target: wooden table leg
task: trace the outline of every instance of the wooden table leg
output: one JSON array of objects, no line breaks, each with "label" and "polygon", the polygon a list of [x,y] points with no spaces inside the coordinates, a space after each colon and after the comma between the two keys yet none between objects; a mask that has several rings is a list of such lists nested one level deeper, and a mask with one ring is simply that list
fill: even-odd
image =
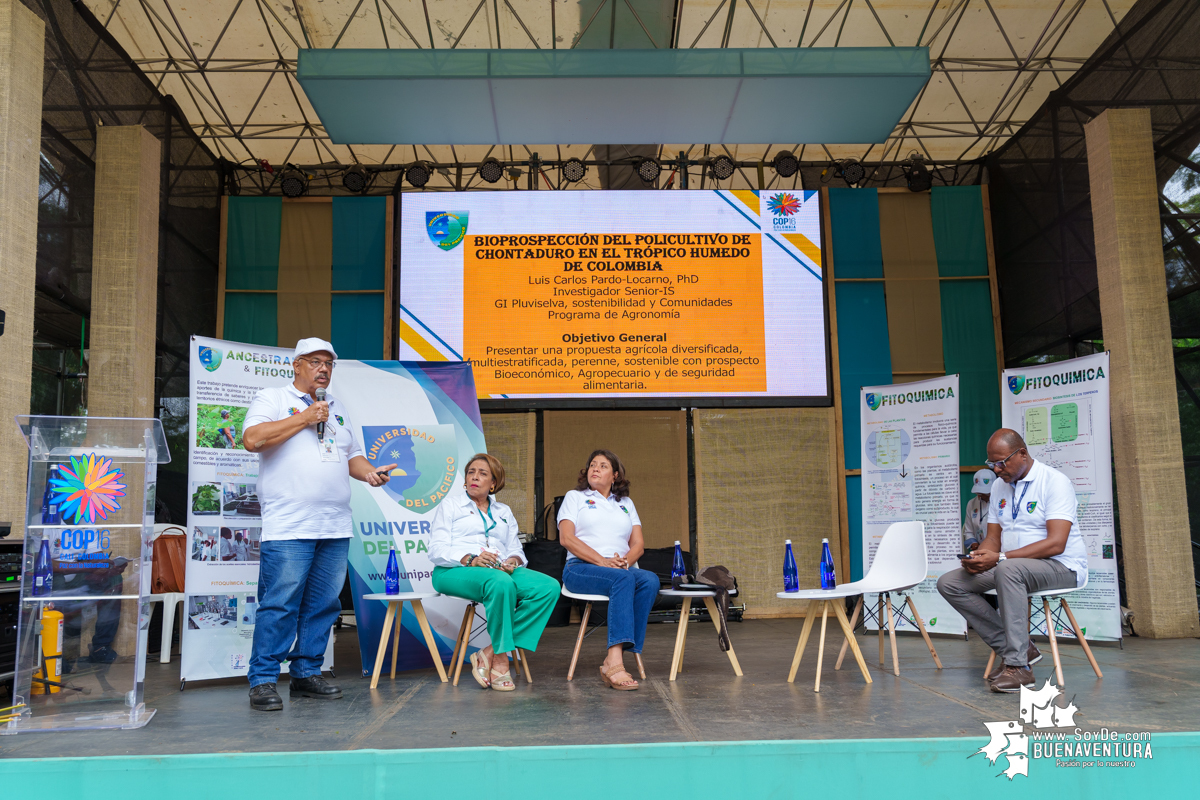
[{"label": "wooden table leg", "polygon": [[[714,598],[710,597],[703,598],[711,618],[719,634],[720,630],[720,623],[719,612]],[[741,669],[730,638],[729,649],[726,653],[737,676],[742,677],[743,673]]]},{"label": "wooden table leg", "polygon": [[686,623],[690,623],[690,609],[689,614],[684,616],[682,619],[683,625],[683,641],[680,650],[678,668],[678,672],[681,673],[683,669],[683,666],[690,625]]},{"label": "wooden table leg", "polygon": [[392,641],[391,662],[390,679],[395,680],[398,652],[398,646],[402,624],[403,600],[397,604],[397,610],[395,615],[393,636]]},{"label": "wooden table leg", "polygon": [[691,597],[685,596],[683,599],[683,603],[678,624],[676,640],[672,660],[669,678],[670,681],[675,681],[679,670],[683,652],[683,645],[686,634],[686,628],[690,614]]},{"label": "wooden table leg", "polygon": [[592,603],[587,601],[581,621],[579,631],[570,664],[567,678],[568,682],[572,680],[589,619]]},{"label": "wooden table leg", "polygon": [[462,643],[459,657],[454,666],[453,686],[457,686],[459,681],[464,660],[466,660],[469,643],[475,610],[475,605],[472,603],[467,606],[465,613],[463,626],[464,630],[462,637]]},{"label": "wooden table leg", "polygon": [[888,617],[888,627],[890,642],[893,667],[894,674],[898,677],[900,673],[899,669],[897,645],[895,631],[894,617],[891,600],[890,593],[886,593],[886,605]]},{"label": "wooden table leg", "polygon": [[420,599],[413,599],[411,603],[441,682],[447,682],[447,677],[437,645]]},{"label": "wooden table leg", "polygon": [[[852,632],[855,628],[857,624],[858,618],[863,606],[863,596],[859,595],[849,624]],[[850,639],[853,638],[853,632],[846,639],[841,647],[834,669],[839,670],[849,646]]]},{"label": "wooden table leg", "polygon": [[790,670],[788,678],[789,683],[793,683],[801,660],[804,649],[807,643],[816,614],[819,601],[815,600],[811,600],[806,614],[801,633]]},{"label": "wooden table leg", "polygon": [[1051,647],[1058,687],[1061,689],[1064,685],[1064,681],[1059,651],[1052,618],[1051,618],[1048,599],[1043,596],[1043,609],[1046,621],[1046,629]]},{"label": "wooden table leg", "polygon": [[1074,629],[1076,635],[1097,677],[1102,678],[1102,673],[1081,628],[1076,621],[1065,597],[1060,597],[1060,602],[1062,607],[1066,613]]},{"label": "wooden table leg", "polygon": [[869,684],[873,682],[866,667],[864,659],[856,641],[853,637],[853,628],[846,619],[843,608],[840,603],[834,602],[833,606],[836,615],[845,635],[850,643],[850,648],[865,680]]},{"label": "wooden table leg", "polygon": [[381,670],[386,651],[388,639],[392,629],[393,620],[395,616],[395,608],[392,602],[388,602],[383,627],[382,625],[381,638],[379,644],[370,687],[372,689],[377,688],[378,683]]},{"label": "wooden table leg", "polygon": [[886,669],[885,656],[885,644],[884,640],[885,630],[883,615],[884,611],[884,602],[883,595],[881,592],[878,596],[877,620],[878,626],[879,662],[879,666]]},{"label": "wooden table leg", "polygon": [[906,602],[921,633],[933,659],[938,669],[942,669],[943,667],[935,648],[910,595],[904,595]]},{"label": "wooden table leg", "polygon": [[816,676],[814,687],[814,692],[819,692],[825,640],[827,617],[830,601],[823,601],[821,604],[821,628],[818,648]]}]

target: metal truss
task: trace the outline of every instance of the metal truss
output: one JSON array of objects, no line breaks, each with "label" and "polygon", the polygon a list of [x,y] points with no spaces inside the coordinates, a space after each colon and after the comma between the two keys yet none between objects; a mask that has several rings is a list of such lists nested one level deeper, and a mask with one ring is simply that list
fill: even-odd
[{"label": "metal truss", "polygon": [[[263,159],[275,167],[293,162],[317,176],[333,167],[357,164],[381,167],[381,175],[414,160],[426,160],[450,170],[450,180],[431,182],[429,189],[454,186],[459,172],[484,159],[488,147],[409,146],[348,146],[332,142],[296,80],[296,53],[300,47],[416,49],[495,48],[537,49],[614,47],[619,48],[929,46],[933,78],[884,143],[865,146],[791,145],[801,161],[824,162],[851,157],[876,166],[895,166],[915,151],[932,165],[953,166],[972,162],[999,147],[1027,122],[1049,94],[1063,86],[1118,24],[1134,0],[1058,0],[1001,5],[991,0],[917,0],[883,3],[859,0],[438,0],[213,0],[199,13],[179,0],[83,0],[160,91],[173,97],[211,152],[237,166],[236,185],[245,192],[271,192],[271,174],[254,169]],[[746,165],[768,159],[779,145],[727,147],[730,156]],[[730,188],[757,188],[754,170],[741,169],[727,182]],[[555,159],[586,158],[587,147],[556,147]],[[521,150],[547,150],[532,143],[500,160],[515,163],[529,159]],[[667,149],[707,153],[711,145],[683,143]],[[97,63],[88,69],[101,72],[111,65]]]}]

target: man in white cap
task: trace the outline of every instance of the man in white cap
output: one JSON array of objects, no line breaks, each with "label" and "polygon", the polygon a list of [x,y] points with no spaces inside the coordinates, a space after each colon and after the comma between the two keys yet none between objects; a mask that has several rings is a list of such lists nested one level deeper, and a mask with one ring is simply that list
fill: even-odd
[{"label": "man in white cap", "polygon": [[992,470],[985,468],[977,471],[973,477],[972,492],[975,496],[967,503],[964,523],[962,527],[963,553],[967,553],[977,548],[986,536],[986,529],[989,511],[989,499],[996,476]]},{"label": "man in white cap", "polygon": [[294,383],[258,391],[247,412],[242,436],[245,450],[260,454],[259,496],[262,518],[258,606],[249,671],[251,709],[266,711],[280,710],[283,704],[276,688],[282,661],[290,660],[290,695],[323,699],[339,699],[343,692],[320,675],[331,627],[340,612],[339,595],[345,580],[349,541],[352,536],[349,477],[380,487],[396,464],[377,469],[366,460],[345,408],[327,392],[337,357],[332,344],[316,337],[298,341],[293,358]]}]

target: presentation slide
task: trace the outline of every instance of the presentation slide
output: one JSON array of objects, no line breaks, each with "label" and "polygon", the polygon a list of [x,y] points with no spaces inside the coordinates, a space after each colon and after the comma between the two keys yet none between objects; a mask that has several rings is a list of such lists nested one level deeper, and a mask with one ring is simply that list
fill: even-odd
[{"label": "presentation slide", "polygon": [[816,191],[509,191],[401,194],[399,359],[471,360],[480,399],[564,399],[680,397],[828,397],[819,200]]}]

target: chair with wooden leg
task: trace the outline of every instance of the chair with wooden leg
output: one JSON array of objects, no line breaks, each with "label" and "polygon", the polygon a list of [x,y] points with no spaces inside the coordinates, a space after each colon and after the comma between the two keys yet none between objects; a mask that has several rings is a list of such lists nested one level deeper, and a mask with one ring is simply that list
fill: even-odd
[{"label": "chair with wooden leg", "polygon": [[[565,597],[584,602],[585,605],[575,646],[570,663],[567,680],[572,681],[583,641],[599,627],[599,622],[588,631],[588,624],[593,603],[610,601],[607,595],[573,593],[563,586],[560,593]],[[641,679],[646,680],[646,674],[640,654],[634,654]]]},{"label": "chair with wooden leg", "polygon": [[[669,680],[675,681],[677,674],[682,671],[683,656],[686,644],[688,624],[692,599],[701,599],[705,603],[714,626],[720,631],[720,619],[715,599],[716,591],[663,589],[658,593],[662,596],[683,598]],[[742,671],[731,642],[727,654],[736,676],[743,677]],[[737,595],[736,589],[730,592],[731,597]]]},{"label": "chair with wooden leg", "polygon": [[[1069,629],[1073,632],[1097,678],[1104,678],[1102,673],[1086,639],[1084,630],[1080,627],[1071,610],[1066,596],[1087,587],[1087,577],[1085,576],[1084,585],[1077,587],[1039,591],[1030,594],[1030,608],[1035,599],[1041,599],[1045,632],[1049,639],[1058,687],[1063,687],[1065,683],[1055,629],[1056,623],[1064,628],[1062,617],[1064,613],[1069,621]],[[984,674],[985,678],[991,673],[997,654],[993,651],[990,656]],[[1030,613],[1030,624],[1034,633],[1040,632],[1033,625],[1033,614]],[[1050,600],[1058,600],[1058,606],[1052,611]],[[985,594],[996,595],[996,591],[992,590]]]},{"label": "chair with wooden leg", "polygon": [[364,601],[377,600],[387,603],[387,609],[372,675],[371,690],[377,687],[390,636],[392,641],[391,660],[391,679],[395,680],[403,604],[408,601],[419,625],[435,667],[442,682],[448,681],[437,645],[422,604],[423,600],[439,597],[441,593],[433,592],[407,592],[394,595],[376,593],[363,595]]},{"label": "chair with wooden leg", "polygon": [[[471,601],[464,610],[464,614],[456,640],[455,647],[450,663],[453,669],[452,684],[457,687],[459,680],[463,663],[466,659],[469,642],[476,634],[486,628],[486,620],[481,612],[477,610],[478,601]],[[516,649],[510,652],[523,669],[526,683],[533,684],[527,651]],[[475,616],[479,616],[479,623],[475,623]]]}]

